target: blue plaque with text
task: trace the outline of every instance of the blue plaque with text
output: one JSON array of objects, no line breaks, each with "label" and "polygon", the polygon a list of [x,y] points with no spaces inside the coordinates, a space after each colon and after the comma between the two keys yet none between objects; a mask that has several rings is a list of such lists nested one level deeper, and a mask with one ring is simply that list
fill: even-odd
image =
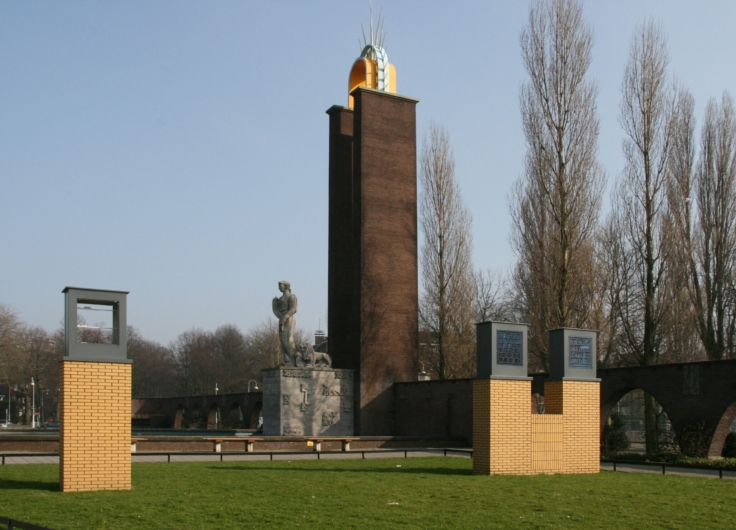
[{"label": "blue plaque with text", "polygon": [[592,368],[592,338],[569,336],[569,367],[586,368]]},{"label": "blue plaque with text", "polygon": [[522,332],[512,331],[503,331],[499,330],[497,333],[497,364],[502,364],[519,366],[523,365],[522,349],[523,345],[523,336]]},{"label": "blue plaque with text", "polygon": [[586,381],[600,381],[597,377],[597,359],[596,346],[597,332],[593,330],[588,330],[572,328],[560,328],[549,331],[549,364],[550,368],[549,381],[571,380]]}]

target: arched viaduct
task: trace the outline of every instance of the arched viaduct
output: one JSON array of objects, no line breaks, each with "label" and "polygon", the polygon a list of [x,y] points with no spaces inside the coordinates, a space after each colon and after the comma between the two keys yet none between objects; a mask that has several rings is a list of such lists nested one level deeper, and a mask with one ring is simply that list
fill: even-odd
[{"label": "arched viaduct", "polygon": [[133,421],[153,427],[166,427],[181,428],[192,427],[212,429],[219,428],[256,428],[262,405],[262,392],[251,392],[247,393],[239,393],[167,398],[133,398],[132,403],[132,415]]},{"label": "arched viaduct", "polygon": [[681,447],[686,444],[703,444],[708,446],[708,456],[720,456],[731,424],[736,418],[736,360],[723,360],[634,367],[599,369],[598,376],[601,380],[601,430],[617,402],[630,391],[640,389],[655,397],[667,415]]}]

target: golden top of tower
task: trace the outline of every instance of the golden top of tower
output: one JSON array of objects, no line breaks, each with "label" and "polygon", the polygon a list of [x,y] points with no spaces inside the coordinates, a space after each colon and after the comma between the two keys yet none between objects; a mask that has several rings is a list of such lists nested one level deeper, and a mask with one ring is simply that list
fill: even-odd
[{"label": "golden top of tower", "polygon": [[350,71],[348,87],[348,107],[353,108],[354,104],[352,93],[354,89],[362,86],[391,93],[396,93],[396,71],[395,66],[389,63],[387,54],[383,46],[385,35],[383,28],[383,19],[379,11],[378,22],[374,28],[371,8],[370,29],[369,34],[370,40],[366,39],[364,29],[360,56],[354,63]]}]

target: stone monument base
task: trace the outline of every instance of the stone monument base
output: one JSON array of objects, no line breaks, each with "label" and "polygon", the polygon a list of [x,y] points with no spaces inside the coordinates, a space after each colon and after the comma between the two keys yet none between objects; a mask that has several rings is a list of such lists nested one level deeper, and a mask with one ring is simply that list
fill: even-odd
[{"label": "stone monument base", "polygon": [[271,436],[354,436],[354,371],[328,368],[300,367],[280,367],[262,371],[263,381],[263,435]]}]

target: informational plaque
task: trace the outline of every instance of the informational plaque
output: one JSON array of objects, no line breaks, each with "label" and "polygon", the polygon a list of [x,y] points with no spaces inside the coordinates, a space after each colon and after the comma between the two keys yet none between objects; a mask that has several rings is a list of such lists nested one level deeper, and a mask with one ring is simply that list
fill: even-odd
[{"label": "informational plaque", "polygon": [[583,337],[569,336],[569,366],[576,368],[592,368],[592,339]]},{"label": "informational plaque", "polygon": [[497,333],[497,364],[523,366],[523,333],[515,331],[505,331],[499,330]]}]

